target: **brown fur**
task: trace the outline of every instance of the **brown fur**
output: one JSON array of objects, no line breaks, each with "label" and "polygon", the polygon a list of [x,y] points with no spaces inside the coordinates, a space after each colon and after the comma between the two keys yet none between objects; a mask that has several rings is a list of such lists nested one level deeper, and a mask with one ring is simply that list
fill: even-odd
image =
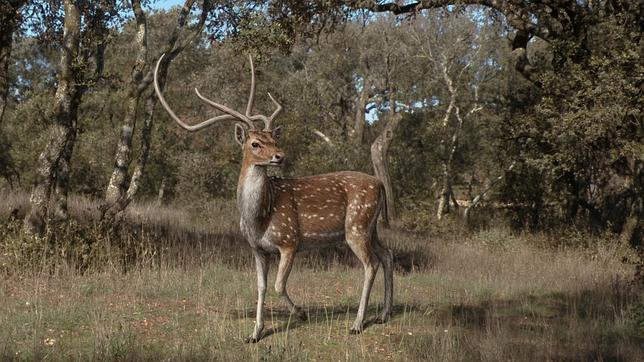
[{"label": "brown fur", "polygon": [[283,160],[284,154],[278,147],[272,133],[267,131],[249,131],[248,136],[242,135],[243,160],[238,187],[238,205],[241,215],[240,228],[254,251],[257,265],[259,295],[255,330],[249,341],[260,340],[263,327],[263,301],[266,288],[267,254],[280,253],[280,260],[275,288],[292,312],[304,316],[290,299],[286,291],[286,281],[290,272],[295,254],[301,250],[326,246],[345,241],[363,264],[365,271],[365,281],[357,318],[352,328],[352,333],[358,333],[362,330],[371,287],[380,262],[385,266],[385,304],[379,321],[388,320],[392,305],[393,289],[392,253],[382,246],[376,235],[376,221],[385,204],[384,188],[378,178],[362,173],[347,171],[297,178],[271,178],[266,175],[266,168],[272,161]]}]

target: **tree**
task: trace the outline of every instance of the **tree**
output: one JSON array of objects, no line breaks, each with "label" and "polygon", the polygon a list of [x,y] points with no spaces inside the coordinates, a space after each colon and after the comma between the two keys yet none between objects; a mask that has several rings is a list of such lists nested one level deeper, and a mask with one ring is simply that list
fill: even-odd
[{"label": "tree", "polygon": [[13,38],[19,27],[21,22],[21,15],[20,10],[26,4],[27,0],[11,0],[0,4],[0,176],[6,179],[9,184],[13,188],[14,181],[20,181],[19,174],[15,168],[14,161],[9,151],[10,145],[9,141],[4,133],[2,128],[8,101],[11,84],[9,69],[13,44]]},{"label": "tree", "polygon": [[[544,197],[565,208],[564,219],[570,221],[579,215],[578,210],[582,209],[591,228],[601,230],[610,226],[614,231],[631,233],[630,241],[635,242],[641,239],[642,225],[642,193],[638,181],[642,179],[642,112],[636,104],[641,103],[641,78],[633,75],[642,74],[640,54],[637,49],[641,48],[644,8],[635,2],[624,0],[597,2],[568,0],[542,1],[503,1],[474,0],[458,1],[426,0],[402,5],[390,2],[356,0],[348,5],[353,9],[364,9],[374,12],[392,12],[396,14],[412,14],[424,9],[441,8],[451,5],[482,5],[504,15],[506,22],[516,31],[511,39],[512,61],[516,70],[541,90],[533,103],[526,107],[519,117],[513,113],[512,132],[508,134],[515,154],[525,164],[513,170],[514,174],[525,169],[531,183],[538,182],[533,176],[540,173],[546,176]],[[547,42],[549,56],[544,60],[529,56],[529,47],[535,37]],[[511,181],[526,183],[513,177],[505,179],[506,184]],[[546,200],[541,200],[538,204],[543,206]],[[523,194],[529,198],[536,196]]]},{"label": "tree", "polygon": [[442,219],[443,215],[449,211],[450,200],[454,200],[454,207],[458,207],[453,189],[453,184],[456,172],[454,165],[455,158],[461,143],[470,140],[463,141],[462,135],[465,122],[472,122],[471,118],[483,109],[479,97],[479,90],[486,83],[493,72],[486,64],[494,61],[490,54],[495,45],[487,39],[486,31],[467,17],[457,17],[452,14],[431,17],[419,16],[410,31],[411,41],[417,51],[416,56],[423,59],[425,67],[434,75],[439,86],[427,89],[432,89],[431,100],[444,111],[437,128],[440,135],[440,142],[438,146],[441,169],[441,175],[439,201],[436,214],[438,220]]},{"label": "tree", "polygon": [[[142,9],[140,0],[133,0],[132,5],[137,28],[136,35],[138,52],[127,87],[126,106],[123,118],[113,171],[105,195],[105,203],[102,208],[102,217],[108,224],[112,224],[116,216],[124,210],[133,199],[140,186],[144,170],[149,154],[153,114],[157,99],[153,92],[148,89],[152,81],[153,65],[149,62],[148,51],[148,32],[146,16]],[[189,34],[179,41],[180,34],[188,26],[190,13],[196,0],[186,0],[178,14],[175,25],[161,53],[166,55],[160,65],[159,73],[160,77],[159,83],[163,86],[170,63],[179,54],[199,35],[204,25],[211,6],[208,0],[202,2],[199,20],[192,28]],[[141,97],[148,91],[144,101],[144,120],[141,135],[141,150],[132,176],[129,175],[129,167],[132,160],[132,140],[137,118],[137,113]]]},{"label": "tree", "polygon": [[[387,98],[388,110],[384,114],[385,123],[379,134],[370,146],[372,164],[375,176],[383,183],[385,191],[387,213],[391,220],[396,220],[398,216],[396,209],[396,199],[391,178],[388,158],[389,150],[397,129],[403,117],[399,112],[399,93],[407,90],[405,86],[410,84],[407,79],[401,79],[403,75],[407,74],[408,69],[405,69],[407,62],[403,60],[409,56],[408,48],[398,46],[397,42],[393,39],[396,35],[400,36],[399,28],[389,29],[385,24],[382,35],[378,33],[385,60],[383,68],[377,70],[381,81],[383,92],[382,96]],[[356,122],[365,120],[363,115],[360,119],[356,118]],[[375,77],[372,73],[364,77]]]},{"label": "tree", "polygon": [[11,52],[13,44],[13,37],[20,25],[21,19],[20,9],[26,4],[27,0],[9,0],[0,4],[0,125],[1,127],[7,105],[9,93],[10,83],[9,68]]},{"label": "tree", "polygon": [[[61,52],[59,65],[58,84],[51,110],[46,117],[51,123],[46,146],[39,156],[35,184],[30,197],[30,209],[24,220],[24,230],[30,234],[42,234],[48,221],[50,199],[53,191],[55,195],[55,206],[53,212],[53,219],[67,219],[67,196],[69,185],[70,162],[77,133],[77,113],[83,94],[87,89],[87,84],[93,82],[102,71],[106,24],[105,14],[110,11],[104,5],[83,7],[72,0],[64,0],[64,14]],[[87,19],[94,20],[83,26],[81,14],[84,10]]]}]

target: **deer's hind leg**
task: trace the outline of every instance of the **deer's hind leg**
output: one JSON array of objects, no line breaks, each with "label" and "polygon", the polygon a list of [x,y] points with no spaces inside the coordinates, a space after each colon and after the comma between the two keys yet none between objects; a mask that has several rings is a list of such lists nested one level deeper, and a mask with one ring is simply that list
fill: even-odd
[{"label": "deer's hind leg", "polygon": [[391,315],[391,311],[393,306],[393,254],[391,250],[383,246],[377,236],[377,233],[374,232],[373,243],[374,251],[383,267],[384,275],[384,302],[383,309],[379,317],[375,321],[375,323],[384,323],[388,321]]},{"label": "deer's hind leg", "polygon": [[366,232],[360,232],[353,228],[351,232],[347,233],[347,242],[350,247],[363,264],[364,272],[364,282],[359,306],[356,318],[350,330],[350,334],[357,334],[362,332],[364,325],[366,310],[368,306],[369,298],[371,291],[378,267],[378,259],[371,249],[371,240],[369,236]]},{"label": "deer's hind leg", "polygon": [[300,320],[306,320],[307,317],[305,312],[303,311],[293,303],[288,294],[286,289],[286,285],[293,263],[295,252],[294,248],[282,248],[280,251],[280,258],[276,280],[275,285],[275,289],[281,299],[287,306],[292,314],[295,314]]}]

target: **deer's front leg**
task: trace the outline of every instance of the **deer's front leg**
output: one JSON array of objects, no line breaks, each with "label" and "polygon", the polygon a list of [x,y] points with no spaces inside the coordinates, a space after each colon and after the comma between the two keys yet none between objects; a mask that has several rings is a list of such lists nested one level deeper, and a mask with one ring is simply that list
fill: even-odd
[{"label": "deer's front leg", "polygon": [[257,277],[257,284],[258,294],[256,316],[256,323],[254,329],[253,334],[246,339],[246,343],[255,343],[259,341],[264,327],[264,304],[267,284],[268,264],[268,259],[266,255],[256,250],[254,254],[255,258]]},{"label": "deer's front leg", "polygon": [[294,248],[282,248],[280,251],[280,258],[276,280],[275,289],[284,303],[286,304],[292,314],[295,314],[300,320],[306,320],[307,317],[305,312],[303,311],[293,303],[288,294],[286,289],[286,285],[288,277],[292,268],[295,252]]}]

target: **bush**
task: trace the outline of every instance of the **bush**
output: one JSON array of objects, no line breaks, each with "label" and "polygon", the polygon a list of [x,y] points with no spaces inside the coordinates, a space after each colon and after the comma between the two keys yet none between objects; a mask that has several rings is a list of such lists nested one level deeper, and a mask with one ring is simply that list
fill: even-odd
[{"label": "bush", "polygon": [[0,246],[0,274],[9,274],[23,270],[44,270],[55,271],[58,266],[65,266],[83,272],[90,270],[98,270],[109,268],[127,269],[135,265],[140,265],[151,261],[151,257],[157,254],[157,249],[149,242],[150,238],[145,235],[138,236],[130,231],[122,230],[117,237],[94,224],[82,224],[74,220],[63,223],[52,225],[45,235],[40,237],[27,235],[22,231],[22,223],[15,220],[0,226],[0,239],[4,241]]}]

